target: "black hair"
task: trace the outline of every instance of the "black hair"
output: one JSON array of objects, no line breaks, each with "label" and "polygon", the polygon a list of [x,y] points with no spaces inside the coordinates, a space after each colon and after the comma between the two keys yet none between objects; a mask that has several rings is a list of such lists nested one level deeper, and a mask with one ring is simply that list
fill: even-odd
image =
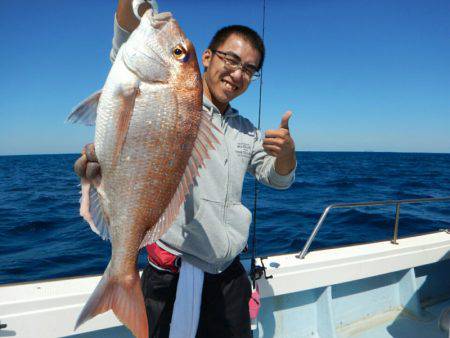
[{"label": "black hair", "polygon": [[216,32],[209,44],[208,49],[213,50],[217,50],[233,33],[243,38],[251,44],[253,48],[257,50],[260,54],[261,58],[257,69],[260,70],[263,64],[265,56],[265,47],[263,41],[257,32],[250,28],[246,26],[240,25],[230,25],[222,28]]}]

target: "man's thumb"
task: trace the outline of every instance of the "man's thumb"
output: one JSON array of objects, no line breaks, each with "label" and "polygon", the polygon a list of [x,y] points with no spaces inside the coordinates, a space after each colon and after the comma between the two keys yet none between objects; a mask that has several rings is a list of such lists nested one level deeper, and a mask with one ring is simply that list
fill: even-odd
[{"label": "man's thumb", "polygon": [[292,116],[292,112],[291,111],[287,111],[283,116],[280,124],[280,128],[289,129],[288,122],[291,116]]}]

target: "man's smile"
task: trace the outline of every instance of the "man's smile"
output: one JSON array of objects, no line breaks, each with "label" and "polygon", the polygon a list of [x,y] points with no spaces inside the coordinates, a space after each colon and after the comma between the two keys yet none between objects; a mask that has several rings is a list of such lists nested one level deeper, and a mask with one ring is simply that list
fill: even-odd
[{"label": "man's smile", "polygon": [[221,81],[222,85],[223,83],[224,88],[228,91],[234,92],[234,91],[238,90],[238,86],[237,86],[231,82],[227,80],[223,79]]}]

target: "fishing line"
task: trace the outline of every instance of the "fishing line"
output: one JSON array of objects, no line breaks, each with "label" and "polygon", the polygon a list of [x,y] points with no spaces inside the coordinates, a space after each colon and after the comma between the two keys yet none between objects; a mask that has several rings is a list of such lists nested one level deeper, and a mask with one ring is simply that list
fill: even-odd
[{"label": "fishing line", "polygon": [[[253,287],[254,289],[256,286],[256,273],[255,269],[256,251],[256,227],[257,219],[256,221],[257,213],[257,209],[258,187],[258,183],[256,179],[254,179],[254,198],[253,215],[252,230],[253,234],[252,241],[252,248],[251,271],[251,275]],[[261,124],[262,97],[263,77],[263,68],[261,68],[260,75],[261,73],[259,84],[259,97],[258,120],[257,129],[260,130]],[[263,0],[262,28],[262,39],[264,43],[265,31],[265,20],[266,4],[266,0]]]}]

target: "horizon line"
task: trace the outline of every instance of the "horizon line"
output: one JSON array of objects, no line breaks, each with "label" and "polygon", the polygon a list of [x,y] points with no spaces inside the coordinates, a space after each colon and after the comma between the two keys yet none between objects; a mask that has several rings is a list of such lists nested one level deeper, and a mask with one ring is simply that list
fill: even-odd
[{"label": "horizon line", "polygon": [[[385,151],[363,150],[296,150],[296,152],[306,152],[329,153],[385,153],[408,154],[438,154],[449,155],[450,152],[415,151]],[[8,154],[0,154],[0,157],[15,156],[37,156],[60,155],[77,155],[77,154],[81,156],[81,152],[63,152],[59,153],[30,153]]]}]

